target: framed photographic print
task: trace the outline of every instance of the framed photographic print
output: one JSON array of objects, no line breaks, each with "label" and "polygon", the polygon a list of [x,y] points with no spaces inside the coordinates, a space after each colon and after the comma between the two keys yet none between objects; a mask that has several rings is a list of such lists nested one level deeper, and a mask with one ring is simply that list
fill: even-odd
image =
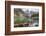
[{"label": "framed photographic print", "polygon": [[45,6],[44,8],[44,3],[40,3],[32,2],[25,2],[13,1],[5,1],[5,34],[7,35],[11,35],[24,34],[29,34],[40,33],[44,33],[45,31],[45,8],[44,10]]}]

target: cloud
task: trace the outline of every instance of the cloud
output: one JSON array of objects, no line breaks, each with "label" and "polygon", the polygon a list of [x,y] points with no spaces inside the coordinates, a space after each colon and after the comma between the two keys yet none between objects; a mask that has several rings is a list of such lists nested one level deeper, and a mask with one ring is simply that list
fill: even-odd
[{"label": "cloud", "polygon": [[39,9],[37,8],[25,8],[21,9],[25,12],[28,10],[29,10],[28,14],[29,13],[31,12],[29,11],[38,12],[39,12]]}]

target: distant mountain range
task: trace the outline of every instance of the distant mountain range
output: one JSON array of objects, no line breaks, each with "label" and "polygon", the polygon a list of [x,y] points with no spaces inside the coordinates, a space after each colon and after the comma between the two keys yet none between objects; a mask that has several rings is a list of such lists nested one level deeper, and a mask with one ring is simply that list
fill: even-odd
[{"label": "distant mountain range", "polygon": [[34,10],[29,11],[28,9],[26,10],[25,11],[19,8],[14,8],[14,13],[19,13],[19,12],[25,15],[26,16],[27,16],[31,17],[32,14],[38,14],[40,12],[38,11],[32,11]]}]

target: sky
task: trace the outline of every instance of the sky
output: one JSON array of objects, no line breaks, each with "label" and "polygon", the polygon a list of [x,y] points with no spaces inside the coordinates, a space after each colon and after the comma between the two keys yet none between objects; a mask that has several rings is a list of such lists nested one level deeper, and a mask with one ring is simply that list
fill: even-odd
[{"label": "sky", "polygon": [[[40,10],[37,8],[28,8],[30,14],[30,11],[38,12]],[[28,9],[26,8],[21,9],[24,11],[25,11]]]}]

